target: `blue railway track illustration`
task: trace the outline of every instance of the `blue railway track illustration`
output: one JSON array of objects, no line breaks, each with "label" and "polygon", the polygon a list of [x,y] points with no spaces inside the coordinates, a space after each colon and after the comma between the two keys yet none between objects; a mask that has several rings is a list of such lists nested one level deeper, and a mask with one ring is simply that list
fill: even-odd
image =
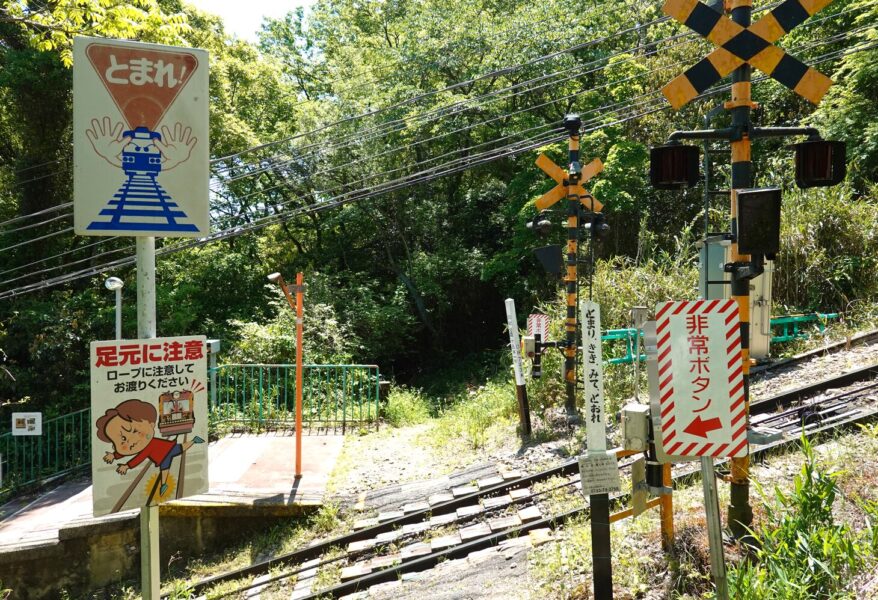
[{"label": "blue railway track illustration", "polygon": [[188,218],[185,212],[179,209],[177,204],[158,182],[157,178],[162,169],[162,155],[152,140],[161,139],[161,135],[144,127],[139,127],[130,131],[125,131],[123,135],[131,139],[122,153],[122,167],[127,179],[99,215],[110,219],[105,221],[95,220],[88,225],[87,230],[114,231],[144,231],[197,232],[198,228],[194,224],[178,222]]}]

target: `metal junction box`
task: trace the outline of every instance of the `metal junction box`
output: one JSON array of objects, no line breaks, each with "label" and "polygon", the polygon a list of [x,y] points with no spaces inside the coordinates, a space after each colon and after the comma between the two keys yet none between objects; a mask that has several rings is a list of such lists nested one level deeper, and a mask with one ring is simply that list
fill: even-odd
[{"label": "metal junction box", "polygon": [[622,425],[623,447],[625,450],[636,451],[644,451],[647,449],[648,433],[649,405],[632,403],[623,407],[622,412]]}]

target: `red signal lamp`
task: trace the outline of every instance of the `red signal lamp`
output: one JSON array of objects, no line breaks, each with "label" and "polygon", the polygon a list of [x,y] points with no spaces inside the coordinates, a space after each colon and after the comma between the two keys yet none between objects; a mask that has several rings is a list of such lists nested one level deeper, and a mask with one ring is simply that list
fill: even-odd
[{"label": "red signal lamp", "polygon": [[656,189],[669,190],[677,190],[695,186],[699,178],[699,150],[697,146],[684,145],[677,143],[673,143],[652,148],[650,152],[650,182]]},{"label": "red signal lamp", "polygon": [[816,139],[794,144],[795,154],[796,183],[800,188],[827,187],[837,185],[846,177],[846,146],[844,141],[829,141]]}]

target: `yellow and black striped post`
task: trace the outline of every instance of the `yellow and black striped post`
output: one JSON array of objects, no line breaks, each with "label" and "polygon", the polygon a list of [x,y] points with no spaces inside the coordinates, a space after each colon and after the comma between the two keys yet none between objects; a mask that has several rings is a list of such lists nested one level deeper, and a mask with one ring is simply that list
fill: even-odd
[{"label": "yellow and black striped post", "polygon": [[[756,67],[811,102],[817,104],[832,84],[829,78],[801,62],[774,45],[777,40],[829,4],[833,0],[783,0],[757,22],[751,23],[753,0],[724,0],[723,6],[730,16],[697,0],[665,0],[663,9],[666,14],[713,42],[717,46],[709,55],[664,86],[662,92],[674,108],[680,108],[727,75],[732,74],[732,100],[724,104],[732,117],[731,127],[721,130],[674,132],[670,139],[728,139],[731,143],[731,227],[733,240],[730,259],[731,295],[737,302],[741,319],[742,363],[747,414],[749,420],[750,325],[749,302],[749,280],[762,270],[761,256],[753,263],[750,256],[738,252],[737,191],[753,187],[751,156],[751,139],[758,137],[797,135],[813,135],[817,132],[808,128],[753,128],[751,121],[751,81],[752,67]],[[736,537],[746,536],[753,517],[749,499],[749,458],[732,458],[730,504],[728,508],[728,524]]]},{"label": "yellow and black striped post", "polygon": [[[724,105],[731,112],[733,136],[731,143],[731,227],[733,237],[730,260],[733,263],[749,262],[751,256],[738,254],[737,233],[737,201],[736,190],[753,187],[750,132],[751,128],[751,110],[754,106],[751,99],[751,66],[745,62],[732,73],[732,100]],[[731,458],[731,476],[730,503],[728,509],[728,524],[734,535],[739,538],[747,534],[747,529],[752,523],[753,514],[749,501],[749,457]],[[749,422],[749,383],[750,361],[749,350],[750,336],[749,293],[750,285],[749,278],[741,277],[736,269],[731,276],[731,295],[737,301],[741,322],[740,330],[744,385],[745,417]],[[731,17],[735,23],[745,28],[749,26],[752,13],[752,0],[730,0]]]},{"label": "yellow and black striped post", "polygon": [[580,161],[580,135],[581,119],[575,115],[569,115],[563,122],[569,133],[568,148],[568,170],[565,182],[567,189],[567,236],[565,286],[566,304],[564,359],[564,371],[566,391],[565,408],[569,421],[578,421],[576,402],[577,313],[578,260],[580,196],[577,189],[581,178]]}]

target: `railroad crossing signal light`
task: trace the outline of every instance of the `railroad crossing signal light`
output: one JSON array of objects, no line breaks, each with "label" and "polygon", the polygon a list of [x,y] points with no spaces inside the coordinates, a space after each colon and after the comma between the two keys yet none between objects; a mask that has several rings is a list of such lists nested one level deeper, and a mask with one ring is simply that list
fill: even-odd
[{"label": "railroad crossing signal light", "polygon": [[[568,173],[556,164],[544,154],[540,154],[536,161],[536,165],[554,180],[557,184],[554,188],[536,200],[536,208],[540,211],[547,209],[562,199],[568,197],[568,185],[564,182],[568,181]],[[604,205],[593,197],[581,184],[587,182],[603,170],[603,165],[600,159],[595,159],[581,169],[580,185],[570,186],[569,193],[578,195],[583,206],[593,212],[600,212]]]},{"label": "railroad crossing signal light", "polygon": [[665,13],[714,43],[717,47],[705,58],[666,85],[661,91],[674,108],[678,109],[744,64],[750,64],[815,104],[819,102],[833,82],[829,78],[786,53],[774,44],[784,35],[829,4],[833,0],[785,0],[755,23],[747,27],[737,24],[720,12],[696,0],[666,0],[663,9]]},{"label": "railroad crossing signal light", "polygon": [[780,249],[781,188],[760,188],[758,189],[742,189],[732,191],[737,199],[737,225],[738,233],[737,237],[739,252],[743,254],[752,254],[763,255],[772,260]]},{"label": "railroad crossing signal light", "polygon": [[666,190],[676,190],[694,186],[699,180],[699,150],[697,146],[691,146],[674,143],[652,148],[650,152],[650,181],[655,188]]},{"label": "railroad crossing signal light", "polygon": [[795,150],[796,183],[800,188],[827,187],[836,185],[844,179],[846,174],[846,147],[845,142],[839,141],[811,140],[793,145]]}]

